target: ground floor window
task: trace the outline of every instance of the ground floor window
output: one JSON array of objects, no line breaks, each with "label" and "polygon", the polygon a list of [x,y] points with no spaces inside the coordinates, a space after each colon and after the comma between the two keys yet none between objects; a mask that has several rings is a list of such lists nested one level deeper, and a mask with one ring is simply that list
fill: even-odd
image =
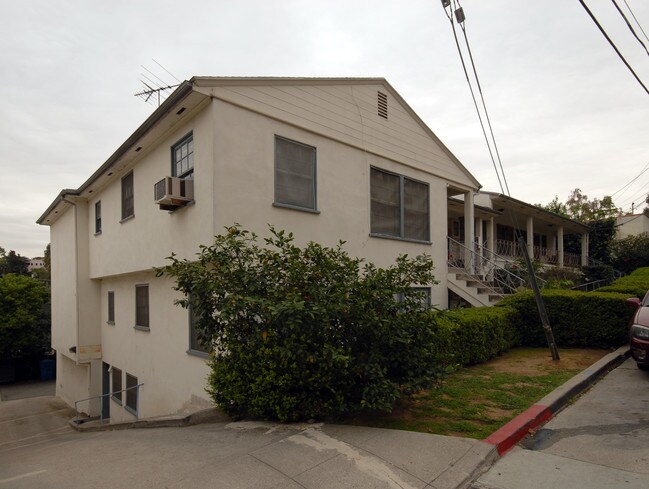
[{"label": "ground floor window", "polygon": [[112,393],[111,398],[119,404],[122,404],[122,370],[113,366],[111,370],[112,385],[111,390]]},{"label": "ground floor window", "polygon": [[138,384],[138,378],[128,373],[126,373],[126,401],[125,408],[134,414],[137,414],[138,409],[138,405],[139,395],[137,386]]}]

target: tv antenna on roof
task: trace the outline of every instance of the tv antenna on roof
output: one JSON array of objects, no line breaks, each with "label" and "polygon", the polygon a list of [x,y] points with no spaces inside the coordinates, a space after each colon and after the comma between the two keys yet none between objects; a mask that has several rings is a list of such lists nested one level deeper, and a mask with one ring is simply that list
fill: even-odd
[{"label": "tv antenna on roof", "polygon": [[[181,81],[153,58],[151,60],[160,68],[174,79],[177,83],[170,83],[154,72],[142,65],[141,66],[146,73],[140,73],[139,81],[143,86],[143,90],[133,95],[142,98],[144,101],[153,105],[157,104],[158,107],[176,87],[180,85]],[[162,74],[163,78],[166,75]]]}]

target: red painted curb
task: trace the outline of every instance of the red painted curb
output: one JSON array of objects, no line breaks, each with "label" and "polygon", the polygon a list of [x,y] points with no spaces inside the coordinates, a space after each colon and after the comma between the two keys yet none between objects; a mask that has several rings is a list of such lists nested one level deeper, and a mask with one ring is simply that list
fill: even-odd
[{"label": "red painted curb", "polygon": [[501,456],[518,443],[521,439],[525,437],[530,430],[546,422],[553,416],[549,406],[536,404],[532,406],[482,441],[496,446],[499,454]]}]

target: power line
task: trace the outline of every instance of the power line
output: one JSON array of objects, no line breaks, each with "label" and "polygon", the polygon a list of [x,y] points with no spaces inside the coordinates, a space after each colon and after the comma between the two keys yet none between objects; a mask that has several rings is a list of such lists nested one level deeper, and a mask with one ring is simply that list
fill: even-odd
[{"label": "power line", "polygon": [[611,193],[611,197],[612,197],[619,193],[623,190],[626,189],[648,170],[649,170],[649,163],[647,163],[637,176],[632,179],[626,184],[621,188],[612,194]]},{"label": "power line", "polygon": [[[504,183],[507,191],[507,195],[510,195],[510,191],[497,145],[489,115],[476,68],[475,65],[467,35],[465,26],[466,22],[464,21],[460,23],[461,30],[462,29],[473,71],[484,110],[487,122],[491,136],[494,148]],[[462,8],[460,2],[457,0],[457,5],[460,9]]]},{"label": "power line", "polygon": [[[450,22],[452,29],[456,45],[461,61],[466,80],[469,87],[470,91],[483,134],[494,169],[495,170],[501,192],[504,194],[505,192],[501,178],[497,168],[492,149],[489,141],[480,110],[479,109],[474,90],[469,76],[464,58],[458,39],[453,18],[453,12],[448,12],[445,7],[444,10]],[[464,17],[459,17],[456,10],[456,14],[459,24],[459,19],[462,18],[462,22],[464,21]],[[449,0],[447,5],[442,1],[443,6],[450,6],[450,0]]]},{"label": "power line", "polygon": [[583,7],[609,43],[613,48],[620,58],[631,72],[638,82],[643,88],[647,94],[649,94],[649,90],[643,83],[613,42],[590,10],[583,0],[578,0]]},{"label": "power line", "polygon": [[625,4],[632,16],[638,26],[644,35],[647,40],[648,42],[649,40],[649,38],[644,30],[633,12],[633,11],[629,5],[626,0],[623,0]]},{"label": "power line", "polygon": [[648,51],[646,46],[636,33],[631,24],[624,13],[620,8],[616,1],[617,0],[612,0],[612,2],[618,11],[625,21],[628,27],[634,36],[643,47],[648,55],[649,55],[649,51]]}]

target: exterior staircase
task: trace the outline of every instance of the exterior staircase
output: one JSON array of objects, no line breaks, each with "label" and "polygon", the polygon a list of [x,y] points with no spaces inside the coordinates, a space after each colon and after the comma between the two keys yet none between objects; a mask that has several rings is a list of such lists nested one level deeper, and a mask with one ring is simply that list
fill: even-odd
[{"label": "exterior staircase", "polygon": [[463,244],[448,237],[448,272],[447,281],[449,289],[474,307],[491,306],[521,288],[527,288],[526,280],[514,274],[502,265],[509,263],[506,259],[484,249],[482,254],[474,249],[468,248]]},{"label": "exterior staircase", "polygon": [[502,287],[499,287],[491,281],[487,280],[483,275],[469,274],[463,269],[449,267],[447,281],[450,290],[475,307],[488,306],[492,306],[507,295]]}]

